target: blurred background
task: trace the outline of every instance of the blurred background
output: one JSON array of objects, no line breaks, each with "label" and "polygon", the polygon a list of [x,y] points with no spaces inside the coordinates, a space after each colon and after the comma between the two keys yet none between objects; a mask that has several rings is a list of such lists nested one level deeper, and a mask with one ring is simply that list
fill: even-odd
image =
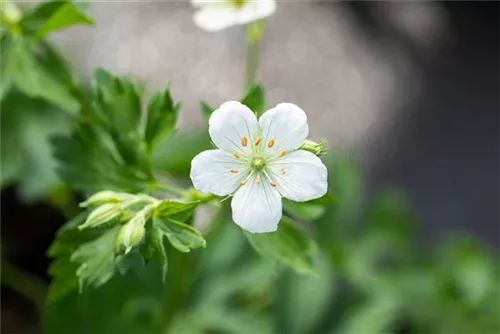
[{"label": "blurred background", "polygon": [[[356,291],[375,283],[371,281],[358,281],[356,277],[377,276],[371,272],[350,270],[342,280],[324,279],[325,291],[334,301],[312,301],[312,313],[321,319],[305,320],[295,328],[285,305],[308,299],[315,284],[287,276],[279,282],[299,293],[294,297],[279,290],[268,314],[276,314],[279,332],[325,332],[337,322],[344,324],[331,332],[373,333],[378,332],[413,333],[432,332],[499,333],[498,258],[500,234],[498,174],[499,170],[499,115],[500,105],[499,2],[279,2],[276,13],[267,20],[257,77],[264,87],[269,107],[284,101],[296,103],[307,112],[312,140],[328,139],[330,186],[339,201],[317,220],[318,226],[334,226],[325,230],[347,240],[351,234],[377,235],[373,242],[384,247],[383,262],[399,261],[389,258],[405,251],[415,266],[401,270],[417,280],[399,292],[396,305]],[[96,20],[93,27],[75,27],[50,35],[50,41],[83,76],[89,78],[96,67],[136,78],[147,94],[170,84],[174,98],[183,103],[180,119],[180,132],[194,136],[207,130],[197,102],[202,99],[214,106],[241,97],[245,59],[244,29],[232,28],[216,33],[205,32],[192,23],[193,8],[187,2],[94,2],[87,13]],[[67,131],[68,124],[62,122],[58,130],[50,120],[46,128],[30,127],[37,115],[28,113],[17,123],[11,120],[19,102],[2,102],[2,193],[1,197],[2,259],[34,276],[35,286],[48,284],[46,251],[66,217],[57,200],[64,196],[76,196],[55,177],[47,134]],[[39,332],[40,320],[36,308],[17,291],[5,284],[2,275],[2,331],[6,333]],[[426,314],[416,315],[406,309],[414,295],[431,286],[441,289],[439,300],[423,300],[421,306],[434,313],[435,319]],[[418,245],[408,249],[399,243],[400,234],[374,232],[371,224],[378,224],[390,231],[404,229],[406,238]],[[369,225],[359,229],[339,230],[336,226],[352,220],[368,221]],[[3,164],[14,156],[23,160],[13,168]],[[158,164],[170,168],[169,156],[159,156]],[[448,247],[451,236],[461,236],[461,241]],[[19,139],[17,124],[23,124],[23,140]],[[337,262],[333,261],[331,274],[337,276]],[[178,332],[212,332],[190,328]],[[381,276],[385,285],[400,285]],[[369,248],[359,252],[367,257],[374,251]],[[231,327],[213,332],[236,332]],[[451,288],[448,280],[455,280],[458,287]],[[379,318],[387,318],[382,325],[376,322]],[[350,245],[339,253],[350,253]],[[18,152],[7,156],[8,149]],[[244,333],[243,325],[234,325]],[[406,217],[401,228],[400,216]],[[362,308],[352,308],[357,302]]]}]

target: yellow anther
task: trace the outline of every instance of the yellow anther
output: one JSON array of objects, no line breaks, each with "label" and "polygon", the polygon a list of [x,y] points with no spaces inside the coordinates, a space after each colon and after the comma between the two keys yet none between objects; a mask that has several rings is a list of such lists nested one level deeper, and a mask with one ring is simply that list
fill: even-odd
[{"label": "yellow anther", "polygon": [[260,176],[257,176],[255,180],[256,183],[259,184],[260,184],[261,180]]},{"label": "yellow anther", "polygon": [[248,141],[247,137],[242,137],[241,142],[243,147],[246,147],[248,143]]},{"label": "yellow anther", "polygon": [[260,136],[256,139],[255,144],[255,146],[258,146],[262,140],[262,137]]},{"label": "yellow anther", "polygon": [[273,187],[276,187],[276,183],[275,183],[271,180],[269,180],[269,184]]},{"label": "yellow anther", "polygon": [[272,138],[268,143],[268,147],[271,148],[274,146],[275,142],[274,138],[273,140]]},{"label": "yellow anther", "polygon": [[281,168],[281,172],[284,176],[286,174],[286,170],[283,168],[282,170]]},{"label": "yellow anther", "polygon": [[239,159],[240,157],[240,156],[237,152],[233,152],[235,153],[233,154],[235,158]]},{"label": "yellow anther", "polygon": [[248,181],[248,179],[246,179],[242,181],[241,184],[242,185],[246,185]]},{"label": "yellow anther", "polygon": [[237,172],[238,174],[238,170],[232,169],[231,168],[230,173],[236,174]]},{"label": "yellow anther", "polygon": [[286,154],[286,153],[284,150],[279,152],[279,157],[281,158],[285,156]]}]

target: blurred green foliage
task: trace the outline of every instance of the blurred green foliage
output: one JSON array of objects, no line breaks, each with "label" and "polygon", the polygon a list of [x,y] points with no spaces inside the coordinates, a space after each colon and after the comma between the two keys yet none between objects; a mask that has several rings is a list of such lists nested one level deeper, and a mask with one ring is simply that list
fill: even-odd
[{"label": "blurred green foliage", "polygon": [[[47,254],[54,260],[48,271],[52,278],[43,319],[43,331],[49,333],[428,333],[498,333],[500,329],[498,310],[500,295],[499,283],[500,266],[491,249],[467,236],[453,239],[437,247],[421,245],[415,238],[415,218],[403,194],[393,189],[368,198],[361,171],[350,157],[333,153],[328,156],[330,194],[321,199],[305,203],[284,202],[284,215],[278,232],[262,235],[243,233],[232,221],[227,202],[220,203],[190,190],[179,190],[175,186],[187,184],[192,157],[211,146],[205,128],[199,132],[177,133],[175,127],[181,104],[173,100],[168,88],[153,95],[145,104],[133,81],[101,70],[96,71],[90,92],[78,79],[69,65],[46,39],[47,34],[77,24],[92,24],[80,5],[65,1],[53,1],[32,6],[18,15],[2,6],[2,39],[1,140],[2,186],[16,184],[23,199],[34,200],[47,197],[61,183],[75,193],[113,190],[104,201],[96,194],[83,204],[85,210],[61,227]],[[241,101],[260,115],[266,108],[264,88],[256,83],[248,89]],[[201,111],[207,120],[214,109],[206,102],[201,102]],[[126,230],[130,223],[139,224],[139,229]],[[199,217],[211,217],[210,221],[199,223]],[[134,200],[133,205],[119,196]],[[56,161],[60,178],[55,173]]]}]

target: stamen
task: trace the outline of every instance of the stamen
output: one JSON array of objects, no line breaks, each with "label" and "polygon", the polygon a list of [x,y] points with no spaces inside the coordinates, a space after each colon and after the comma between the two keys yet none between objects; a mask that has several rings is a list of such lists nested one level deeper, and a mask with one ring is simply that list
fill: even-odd
[{"label": "stamen", "polygon": [[248,178],[244,180],[241,182],[241,185],[246,185],[248,182]]},{"label": "stamen", "polygon": [[281,158],[285,156],[286,154],[286,153],[284,150],[279,152],[279,157]]},{"label": "stamen", "polygon": [[273,140],[272,138],[268,143],[268,147],[271,148],[274,146],[275,142],[274,138]]},{"label": "stamen", "polygon": [[286,170],[283,168],[282,170],[281,168],[281,172],[284,176],[286,174]]},{"label": "stamen", "polygon": [[243,147],[246,147],[248,143],[248,141],[247,137],[242,137],[241,142]]},{"label": "stamen", "polygon": [[235,158],[239,159],[240,157],[240,156],[237,152],[233,152],[235,153],[233,154]]},{"label": "stamen", "polygon": [[232,169],[231,168],[230,173],[236,174],[237,172],[238,174],[238,170]]},{"label": "stamen", "polygon": [[260,176],[257,176],[255,180],[256,183],[259,184],[260,184],[261,180]]},{"label": "stamen", "polygon": [[256,139],[255,144],[255,146],[258,146],[262,140],[262,137],[260,136]]},{"label": "stamen", "polygon": [[276,183],[275,183],[271,180],[269,180],[269,184],[273,187],[276,187]]}]

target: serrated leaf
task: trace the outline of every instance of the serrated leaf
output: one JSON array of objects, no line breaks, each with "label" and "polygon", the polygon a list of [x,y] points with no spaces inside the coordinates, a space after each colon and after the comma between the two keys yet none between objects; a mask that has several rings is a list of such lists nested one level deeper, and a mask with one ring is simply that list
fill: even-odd
[{"label": "serrated leaf", "polygon": [[47,34],[55,31],[63,29],[70,26],[79,24],[88,25],[93,25],[93,20],[87,16],[78,8],[70,2],[66,2],[51,16],[37,32],[36,35],[38,38],[42,38]]},{"label": "serrated leaf", "polygon": [[31,42],[21,36],[13,36],[2,43],[2,48],[5,48],[4,55],[5,59],[3,73],[11,81],[12,85],[28,96],[36,98],[40,98],[52,103],[61,109],[71,114],[77,113],[80,108],[79,102],[71,93],[71,88],[63,83],[58,81],[54,75],[44,67],[42,63],[36,56]]},{"label": "serrated leaf", "polygon": [[118,77],[102,69],[97,69],[94,75],[93,87],[94,95],[94,106],[109,131],[118,136],[125,138],[130,135],[138,134],[140,128],[141,116],[141,109],[140,98],[135,84],[126,79]]},{"label": "serrated leaf", "polygon": [[105,232],[99,237],[92,241],[81,245],[71,256],[71,261],[79,264],[76,274],[78,276],[80,289],[88,286],[91,287],[97,287],[103,285],[111,279],[115,273],[116,260],[115,255],[115,241],[119,230],[119,226],[115,226]]},{"label": "serrated leaf", "polygon": [[70,138],[61,137],[57,137],[52,140],[55,156],[59,161],[60,165],[58,171],[62,178],[75,189],[91,192],[97,192],[103,190],[125,191],[134,193],[143,191],[147,186],[148,180],[148,176],[137,171],[137,166],[129,166],[122,160],[112,144],[110,139],[103,130],[91,125],[84,124],[76,126]]},{"label": "serrated leaf", "polygon": [[164,235],[162,231],[156,224],[159,223],[157,219],[153,219],[153,227],[150,234],[150,242],[152,250],[151,258],[155,259],[160,265],[162,269],[162,280],[165,281],[166,276],[168,269],[168,259],[164,244]]},{"label": "serrated leaf", "polygon": [[200,105],[202,114],[207,123],[211,115],[215,109],[210,106],[206,101],[200,101]]},{"label": "serrated leaf", "polygon": [[300,273],[315,274],[315,270],[309,254],[314,247],[314,242],[305,232],[300,230],[291,224],[288,220],[282,219],[276,232],[268,233],[259,233],[254,234],[247,232],[244,233],[250,243],[255,250],[265,258],[270,260],[277,261],[289,266],[297,272]]},{"label": "serrated leaf", "polygon": [[182,202],[171,200],[164,200],[155,208],[155,215],[162,219],[166,218],[180,222],[185,221],[192,213],[199,203],[200,202]]},{"label": "serrated leaf", "polygon": [[188,252],[192,249],[198,248],[206,246],[206,242],[201,233],[189,225],[173,221],[171,221],[159,218],[153,218],[157,222],[153,225],[159,230],[166,236],[173,247],[182,252]]},{"label": "serrated leaf", "polygon": [[258,116],[262,115],[265,110],[265,101],[264,90],[260,84],[253,84],[247,90],[244,97],[240,102],[245,105],[253,111]]},{"label": "serrated leaf", "polygon": [[166,89],[164,92],[155,94],[151,99],[148,106],[148,113],[145,132],[145,139],[148,146],[153,147],[158,142],[170,138],[175,132],[175,128],[180,107],[180,104],[174,104],[169,89]]}]

